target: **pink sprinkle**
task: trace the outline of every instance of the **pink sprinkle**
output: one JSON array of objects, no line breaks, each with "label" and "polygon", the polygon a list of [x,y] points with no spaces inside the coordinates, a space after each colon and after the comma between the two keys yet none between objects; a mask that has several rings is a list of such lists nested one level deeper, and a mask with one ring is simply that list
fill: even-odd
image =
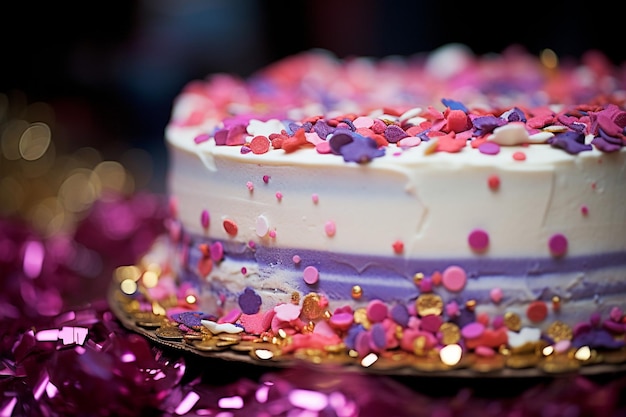
[{"label": "pink sprinkle", "polygon": [[476,354],[477,355],[483,357],[493,357],[496,353],[493,348],[487,346],[479,345],[474,350]]},{"label": "pink sprinkle", "polygon": [[241,273],[244,275],[248,274],[247,273],[247,269],[246,267],[242,267],[241,269]]},{"label": "pink sprinkle", "polygon": [[298,319],[301,311],[301,307],[297,305],[290,303],[284,303],[273,308],[276,313],[276,318],[281,321],[288,322]]},{"label": "pink sprinkle", "polygon": [[210,216],[208,210],[207,211],[206,209],[201,212],[201,224],[204,230],[208,229],[210,222]]},{"label": "pink sprinkle", "polygon": [[519,161],[523,161],[526,159],[526,155],[524,152],[518,151],[516,152],[514,152],[512,156],[514,160]]},{"label": "pink sprinkle", "polygon": [[325,232],[327,236],[332,237],[336,234],[336,227],[335,223],[331,220],[330,220],[326,222],[324,228],[325,228]]},{"label": "pink sprinkle", "polygon": [[195,144],[199,144],[205,142],[209,140],[211,136],[208,134],[200,134],[194,138],[194,142]]},{"label": "pink sprinkle", "polygon": [[352,325],[354,321],[354,314],[347,312],[334,313],[329,320],[329,324],[334,328],[341,330],[348,330]]},{"label": "pink sprinkle", "polygon": [[426,331],[433,333],[437,333],[439,330],[443,322],[442,316],[435,314],[430,314],[423,317],[421,323],[421,328]]},{"label": "pink sprinkle", "polygon": [[223,244],[218,241],[213,243],[210,246],[210,256],[212,260],[217,262],[221,260],[222,260],[224,253]]},{"label": "pink sprinkle", "polygon": [[304,269],[303,273],[303,277],[305,282],[310,285],[317,283],[319,279],[319,272],[316,267],[312,266],[308,266]]},{"label": "pink sprinkle", "polygon": [[589,212],[589,210],[587,206],[586,205],[582,205],[581,208],[581,213],[585,216],[587,216]]},{"label": "pink sprinkle", "polygon": [[301,257],[298,255],[294,255],[292,258],[293,263],[295,264],[299,264],[301,261]]},{"label": "pink sprinkle", "polygon": [[238,320],[242,313],[241,309],[235,308],[231,310],[226,314],[218,319],[218,323],[222,324],[223,323],[234,323]]},{"label": "pink sprinkle", "polygon": [[451,317],[455,317],[459,315],[460,311],[459,305],[456,301],[452,300],[445,306],[446,314]]},{"label": "pink sprinkle", "polygon": [[476,229],[471,231],[468,237],[468,242],[470,246],[474,251],[481,252],[486,250],[489,244],[489,236],[487,232],[481,229]]},{"label": "pink sprinkle", "polygon": [[247,187],[249,191],[253,191],[254,189],[254,184],[250,181],[249,180],[246,184],[246,188]]},{"label": "pink sprinkle", "polygon": [[453,265],[448,267],[443,271],[442,276],[442,283],[446,289],[450,291],[457,292],[464,288],[466,283],[467,277],[466,273],[464,269],[455,265]]},{"label": "pink sprinkle", "polygon": [[273,239],[275,239],[277,235],[277,233],[275,229],[268,231],[268,236]]},{"label": "pink sprinkle", "polygon": [[276,198],[279,202],[282,201],[283,195],[281,192],[276,192],[275,197],[276,195]]},{"label": "pink sprinkle", "polygon": [[321,154],[328,154],[332,152],[332,150],[328,141],[324,141],[317,143],[315,146],[316,151]]},{"label": "pink sprinkle", "polygon": [[550,251],[554,256],[561,256],[565,254],[567,250],[568,244],[567,238],[562,234],[557,233],[550,238],[548,243]]},{"label": "pink sprinkle", "polygon": [[382,322],[388,315],[388,309],[386,305],[382,301],[378,299],[373,299],[375,300],[371,300],[367,306],[366,311],[367,318],[373,323]]},{"label": "pink sprinkle", "polygon": [[559,353],[563,353],[567,351],[571,346],[571,340],[565,339],[555,342],[554,346],[555,352]]},{"label": "pink sprinkle", "polygon": [[503,293],[501,288],[497,287],[494,287],[490,292],[490,297],[493,302],[497,304],[500,303],[503,297]]},{"label": "pink sprinkle", "polygon": [[483,334],[485,330],[485,326],[481,323],[477,322],[471,322],[463,327],[461,330],[461,335],[466,339],[474,339],[479,337]]},{"label": "pink sprinkle", "polygon": [[267,184],[269,182],[270,176],[268,175],[264,175],[262,178],[263,182]]},{"label": "pink sprinkle", "polygon": [[314,193],[311,197],[314,204],[317,204],[319,202],[319,198],[318,194]]},{"label": "pink sprinkle", "polygon": [[433,291],[433,283],[432,279],[425,277],[419,281],[419,288],[421,293],[428,293]]}]

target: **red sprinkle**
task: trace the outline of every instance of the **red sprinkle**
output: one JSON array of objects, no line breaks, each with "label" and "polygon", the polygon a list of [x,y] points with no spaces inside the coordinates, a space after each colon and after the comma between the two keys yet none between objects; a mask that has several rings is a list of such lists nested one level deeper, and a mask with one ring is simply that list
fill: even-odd
[{"label": "red sprinkle", "polygon": [[238,231],[238,226],[235,221],[234,221],[230,219],[226,219],[223,221],[223,225],[224,229],[228,235],[233,236],[237,235]]},{"label": "red sprinkle", "polygon": [[404,244],[402,241],[398,240],[392,244],[392,246],[395,254],[402,254],[404,250]]},{"label": "red sprinkle", "polygon": [[547,317],[548,311],[548,307],[543,301],[537,300],[531,303],[528,307],[526,313],[527,316],[532,322],[537,323],[543,321]]},{"label": "red sprinkle", "polygon": [[494,174],[488,177],[488,185],[491,190],[496,191],[498,188],[499,190],[500,183],[500,179],[498,175]]},{"label": "red sprinkle", "polygon": [[254,137],[251,141],[249,145],[251,151],[255,154],[263,154],[269,152],[271,141],[265,136],[260,135]]}]

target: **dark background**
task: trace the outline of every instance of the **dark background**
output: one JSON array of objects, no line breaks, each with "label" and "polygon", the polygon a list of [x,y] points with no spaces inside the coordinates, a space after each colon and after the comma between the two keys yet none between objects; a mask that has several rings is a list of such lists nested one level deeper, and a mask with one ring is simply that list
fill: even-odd
[{"label": "dark background", "polygon": [[502,2],[496,3],[436,1],[321,0],[317,1],[185,0],[131,0],[99,2],[63,2],[26,0],[4,3],[0,11],[0,94],[4,94],[14,111],[34,102],[44,101],[53,108],[55,120],[53,134],[74,146],[93,146],[109,158],[115,158],[123,147],[136,147],[148,150],[155,158],[154,176],[148,187],[161,192],[167,160],[163,144],[163,130],[168,119],[173,98],[187,82],[213,72],[230,72],[245,76],[264,65],[287,55],[312,48],[325,48],[339,56],[360,55],[379,57],[395,54],[408,55],[431,50],[450,42],[464,42],[476,53],[500,52],[510,44],[520,44],[536,55],[544,48],[551,48],[560,56],[578,57],[588,49],[600,49],[617,64],[626,58],[626,48],[621,47],[620,15],[606,3],[544,2]]}]

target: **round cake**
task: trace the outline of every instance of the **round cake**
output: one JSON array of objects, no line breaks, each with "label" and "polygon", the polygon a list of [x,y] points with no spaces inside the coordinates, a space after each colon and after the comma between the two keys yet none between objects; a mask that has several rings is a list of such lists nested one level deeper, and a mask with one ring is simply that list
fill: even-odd
[{"label": "round cake", "polygon": [[600,53],[590,52],[579,61],[561,62],[550,50],[536,57],[515,46],[498,54],[477,57],[463,45],[449,45],[429,54],[379,59],[360,57],[340,59],[325,51],[309,51],[278,61],[247,78],[221,73],[188,84],[175,101],[165,134],[169,153],[168,192],[172,202],[168,233],[141,262],[145,270],[158,263],[160,274],[173,280],[180,302],[168,313],[171,320],[189,330],[199,326],[213,334],[225,333],[272,343],[281,354],[320,350],[359,359],[401,355],[435,358],[453,366],[467,357],[488,358],[527,352],[541,356],[577,354],[582,348],[594,351],[622,350],[626,329],[626,112],[624,107],[626,79]]}]

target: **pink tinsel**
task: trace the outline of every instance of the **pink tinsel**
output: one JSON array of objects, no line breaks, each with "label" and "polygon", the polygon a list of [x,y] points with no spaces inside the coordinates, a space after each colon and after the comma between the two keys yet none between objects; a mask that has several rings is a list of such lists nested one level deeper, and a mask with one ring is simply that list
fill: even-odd
[{"label": "pink tinsel", "polygon": [[354,417],[377,416],[536,416],[626,416],[626,379],[620,374],[591,378],[578,375],[549,378],[503,380],[499,379],[399,378],[322,368],[303,368],[279,369],[188,356],[153,345],[146,339],[123,328],[109,309],[105,297],[115,267],[134,263],[163,230],[166,205],[160,195],[142,194],[127,198],[110,199],[97,203],[72,235],[43,239],[26,224],[14,219],[0,219],[0,412],[0,416],[208,415],[213,416],[329,416]]}]

